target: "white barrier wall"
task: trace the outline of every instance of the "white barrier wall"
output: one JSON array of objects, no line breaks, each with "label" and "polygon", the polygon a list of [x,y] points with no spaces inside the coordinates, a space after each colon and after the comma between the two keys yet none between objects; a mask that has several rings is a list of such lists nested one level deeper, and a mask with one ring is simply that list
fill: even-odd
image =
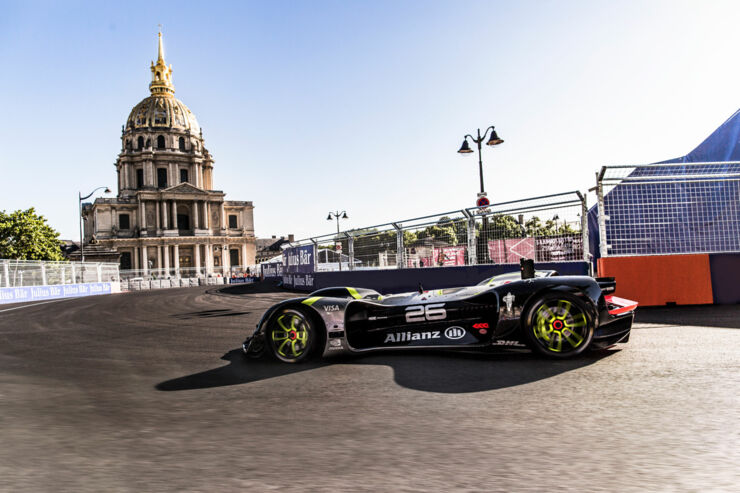
[{"label": "white barrier wall", "polygon": [[14,287],[0,288],[0,304],[57,299],[98,295],[116,293],[121,291],[119,282],[103,282],[101,283],[92,283],[36,286]]}]

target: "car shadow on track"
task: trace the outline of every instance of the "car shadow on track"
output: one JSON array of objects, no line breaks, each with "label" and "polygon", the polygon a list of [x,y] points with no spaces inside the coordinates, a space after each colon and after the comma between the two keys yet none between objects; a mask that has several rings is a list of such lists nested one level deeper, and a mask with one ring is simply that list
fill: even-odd
[{"label": "car shadow on track", "polygon": [[266,357],[259,359],[247,359],[240,349],[233,349],[220,358],[229,361],[228,365],[162,382],[154,386],[161,391],[178,391],[244,384],[310,370],[336,364],[384,365],[393,368],[395,383],[414,390],[443,393],[463,393],[478,392],[516,386],[541,380],[593,364],[619,351],[612,350],[592,352],[574,359],[560,360],[543,359],[527,352],[468,353],[462,352],[441,352],[421,351],[410,353],[379,354],[294,365],[277,362]]},{"label": "car shadow on track", "polygon": [[231,317],[236,316],[247,315],[252,312],[246,311],[234,311],[227,309],[211,309],[209,310],[205,310],[193,312],[179,314],[174,316],[175,318],[182,319],[203,318],[226,317]]}]

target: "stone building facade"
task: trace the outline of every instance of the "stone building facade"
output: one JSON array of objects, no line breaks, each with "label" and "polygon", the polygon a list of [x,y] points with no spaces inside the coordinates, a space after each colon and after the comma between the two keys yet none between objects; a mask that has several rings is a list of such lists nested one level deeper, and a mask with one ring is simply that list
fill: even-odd
[{"label": "stone building facade", "polygon": [[220,272],[234,266],[254,265],[256,253],[252,201],[226,201],[224,192],[213,189],[214,160],[204,145],[202,131],[194,115],[183,103],[174,97],[175,90],[172,81],[172,66],[166,66],[160,32],[158,59],[151,64],[152,81],[149,86],[151,94],[133,108],[122,131],[122,149],[115,164],[118,183],[117,198],[97,198],[94,203],[82,206],[85,219],[85,241],[118,251],[122,269],[165,269],[174,273],[176,269],[194,268],[203,273]]}]

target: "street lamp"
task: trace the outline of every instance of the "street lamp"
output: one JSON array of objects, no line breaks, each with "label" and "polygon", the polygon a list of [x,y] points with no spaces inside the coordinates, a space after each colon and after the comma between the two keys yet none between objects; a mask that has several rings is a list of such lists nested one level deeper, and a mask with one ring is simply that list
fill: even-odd
[{"label": "street lamp", "polygon": [[[458,152],[462,154],[468,154],[473,152],[468,143],[468,138],[477,144],[479,160],[480,190],[480,197],[485,196],[482,161],[481,145],[490,129],[490,136],[485,145],[492,146],[499,145],[505,141],[499,138],[493,125],[486,129],[482,135],[479,128],[477,130],[477,139],[469,134],[465,135],[463,142]],[[486,263],[489,259],[487,244],[487,216],[484,215],[482,227],[483,229],[480,244],[483,250],[482,255],[479,254]]]},{"label": "street lamp", "polygon": [[[340,229],[339,226],[339,219],[349,219],[345,210],[341,212],[337,211],[335,212],[329,212],[327,218],[328,221],[331,221],[332,219],[336,219],[337,231],[337,240],[339,240]],[[339,256],[339,270],[342,271],[341,262],[342,264],[341,255],[341,250]]]},{"label": "street lamp", "polygon": [[83,230],[83,224],[82,207],[81,205],[83,200],[90,198],[95,192],[101,189],[105,189],[103,192],[107,194],[112,192],[108,187],[98,187],[89,194],[83,197],[79,191],[78,194],[78,200],[80,220],[80,242],[81,258],[81,262],[84,262],[84,253]]},{"label": "street lamp", "polygon": [[477,131],[477,138],[475,138],[469,134],[465,135],[463,142],[458,152],[462,154],[466,154],[474,152],[470,147],[467,139],[470,138],[473,142],[477,144],[479,159],[479,166],[480,180],[481,194],[485,194],[484,186],[481,149],[481,145],[489,130],[491,131],[490,137],[485,145],[492,146],[498,145],[504,142],[503,140],[499,138],[495,130],[494,126],[491,126],[486,129],[482,136],[479,128]]}]

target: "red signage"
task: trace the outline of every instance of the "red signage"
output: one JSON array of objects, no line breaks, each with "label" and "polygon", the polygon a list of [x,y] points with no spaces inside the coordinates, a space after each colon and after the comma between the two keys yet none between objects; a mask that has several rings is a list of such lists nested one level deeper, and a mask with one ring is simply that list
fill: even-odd
[{"label": "red signage", "polygon": [[490,202],[488,198],[486,197],[479,197],[476,202],[476,205],[479,207],[484,207],[490,205]]}]

